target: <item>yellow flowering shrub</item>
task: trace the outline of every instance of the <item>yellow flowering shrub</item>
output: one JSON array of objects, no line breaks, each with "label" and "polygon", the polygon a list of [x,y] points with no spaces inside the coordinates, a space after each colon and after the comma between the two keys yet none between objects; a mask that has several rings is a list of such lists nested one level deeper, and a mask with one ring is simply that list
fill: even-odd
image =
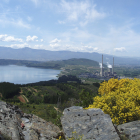
[{"label": "yellow flowering shrub", "polygon": [[101,96],[100,97],[98,96],[94,97],[94,101],[92,105],[89,105],[89,107],[84,109],[95,108],[99,108],[103,110],[105,112],[103,113],[109,114],[111,118],[113,123],[118,125],[124,123],[133,121],[138,120],[140,119],[140,79],[139,79],[133,78],[135,79],[119,79],[121,80],[115,79],[111,79],[100,84],[100,86],[98,92]]}]

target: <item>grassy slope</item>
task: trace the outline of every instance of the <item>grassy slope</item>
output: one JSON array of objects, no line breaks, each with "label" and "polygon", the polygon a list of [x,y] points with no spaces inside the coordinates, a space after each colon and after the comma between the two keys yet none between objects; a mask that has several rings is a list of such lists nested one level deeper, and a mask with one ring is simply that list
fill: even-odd
[{"label": "grassy slope", "polygon": [[[30,104],[30,102],[26,103],[13,103],[19,106],[23,111],[23,112],[27,113],[31,113],[36,115],[48,121],[51,121],[56,124],[60,125],[58,119],[59,121],[59,117],[57,117],[57,112],[61,117],[62,113],[59,112],[59,114],[54,108],[54,107],[58,107],[57,104],[47,104],[43,103],[37,104]],[[36,96],[38,98],[42,98],[43,101],[43,98],[46,93],[51,95],[59,93],[63,93],[67,94],[66,91],[64,91],[59,88],[55,85],[53,86],[41,86],[25,87],[21,87],[22,91],[21,95],[25,95],[26,98],[29,99],[28,97],[28,93],[29,94]],[[77,93],[81,92],[82,89],[86,89],[85,90],[90,92],[93,93],[93,96],[96,96],[98,91],[98,87],[97,87],[93,85],[77,85],[77,86],[74,84],[65,84],[67,83],[63,84],[68,87],[68,91],[70,88],[72,93],[71,99],[72,98],[76,96],[77,97],[80,95]],[[63,111],[64,108],[71,105],[71,103],[72,102],[68,101],[64,104],[62,104],[63,107],[60,106],[59,110]]]}]

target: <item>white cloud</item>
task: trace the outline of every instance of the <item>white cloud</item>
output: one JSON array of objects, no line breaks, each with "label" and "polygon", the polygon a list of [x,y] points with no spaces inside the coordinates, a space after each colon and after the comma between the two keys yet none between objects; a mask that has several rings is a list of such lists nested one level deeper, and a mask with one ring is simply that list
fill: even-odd
[{"label": "white cloud", "polygon": [[81,47],[77,47],[78,52],[79,51],[86,52],[94,52],[98,51],[98,48],[97,47],[93,48],[95,47],[88,45],[82,45]]},{"label": "white cloud", "polygon": [[41,42],[43,42],[43,39],[40,39]]},{"label": "white cloud", "polygon": [[37,49],[43,49],[43,45],[36,45],[32,48]]},{"label": "white cloud", "polygon": [[58,40],[57,38],[53,40],[49,43],[58,43],[62,41],[60,40]]},{"label": "white cloud", "polygon": [[103,18],[107,15],[104,13],[100,13],[95,9],[96,5],[95,4],[92,8],[91,6],[91,9],[84,9],[86,10],[85,15],[86,13],[85,18],[87,19],[92,19],[93,20]]},{"label": "white cloud", "polygon": [[31,46],[26,43],[22,44],[13,44],[8,47],[15,48],[20,48],[29,47]]},{"label": "white cloud", "polygon": [[21,27],[28,28],[29,30],[30,26],[31,25],[24,23],[20,18],[19,20],[11,22],[12,24],[17,25]]},{"label": "white cloud", "polygon": [[11,25],[18,27],[21,27],[29,29],[30,27],[30,25],[26,23],[20,18],[16,19],[11,17],[7,17],[5,13],[1,14],[0,15],[0,24],[4,26],[6,26],[8,23],[11,27]]},{"label": "white cloud", "polygon": [[83,26],[87,25],[88,21],[82,21],[81,20],[80,25]]},{"label": "white cloud", "polygon": [[33,19],[29,16],[28,15],[27,19],[30,23],[32,20]]},{"label": "white cloud", "polygon": [[36,5],[38,5],[39,1],[40,0],[30,0]]},{"label": "white cloud", "polygon": [[123,47],[119,47],[121,48],[114,48],[115,51],[122,52],[126,51],[127,50]]},{"label": "white cloud", "polygon": [[58,23],[61,24],[65,24],[67,22],[59,20],[58,19]]},{"label": "white cloud", "polygon": [[102,13],[97,11],[96,9],[96,5],[94,4],[93,6],[92,2],[88,1],[72,1],[68,2],[65,0],[61,0],[60,7],[61,5],[61,12],[65,14],[66,15],[66,19],[63,20],[65,21],[59,20],[58,19],[58,23],[63,24],[67,21],[77,21],[79,22],[81,26],[85,26],[88,22],[94,22],[95,20],[104,18],[106,15],[106,14],[102,12]]},{"label": "white cloud", "polygon": [[97,47],[93,49],[96,51],[99,49]]},{"label": "white cloud", "polygon": [[14,42],[19,41],[17,42],[22,42],[24,41],[20,38],[14,38],[13,36],[9,36],[5,34],[6,35],[0,35],[0,41],[10,42]]},{"label": "white cloud", "polygon": [[[61,44],[61,49],[63,45],[63,50],[79,51],[88,52],[95,52],[108,54],[112,55],[123,56],[130,56],[134,55],[134,51],[136,51],[135,54],[136,55],[138,56],[138,52],[140,51],[139,47],[140,41],[140,35],[138,31],[136,33],[132,28],[132,27],[126,24],[124,26],[118,27],[111,25],[107,28],[107,32],[102,33],[102,32],[96,34],[96,31],[95,33],[91,31],[83,29],[84,30],[79,29],[79,28],[75,30],[69,30],[58,35],[63,41]],[[72,46],[71,48],[66,47],[66,45],[64,44],[68,44]],[[83,44],[79,44],[81,43],[81,40]]]},{"label": "white cloud", "polygon": [[30,37],[32,36],[27,36],[26,39],[27,42],[34,41],[37,39],[39,38],[36,36]]},{"label": "white cloud", "polygon": [[60,45],[56,43],[57,44],[50,44],[51,48],[56,48],[60,47]]}]

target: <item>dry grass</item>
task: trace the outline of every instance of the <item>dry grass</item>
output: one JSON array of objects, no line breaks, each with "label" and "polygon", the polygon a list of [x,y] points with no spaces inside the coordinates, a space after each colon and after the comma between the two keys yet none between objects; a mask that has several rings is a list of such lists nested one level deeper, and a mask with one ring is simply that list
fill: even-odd
[{"label": "dry grass", "polygon": [[18,95],[18,100],[19,98],[20,102],[25,103],[27,102],[25,100],[22,96],[21,94],[19,97]]}]

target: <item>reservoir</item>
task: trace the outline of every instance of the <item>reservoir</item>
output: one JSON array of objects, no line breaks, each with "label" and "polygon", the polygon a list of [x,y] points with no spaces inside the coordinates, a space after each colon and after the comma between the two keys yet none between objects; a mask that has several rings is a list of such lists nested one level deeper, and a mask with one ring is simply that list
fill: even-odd
[{"label": "reservoir", "polygon": [[54,79],[59,79],[56,77],[60,72],[62,70],[46,69],[37,68],[22,66],[11,65],[8,65],[4,66],[0,66],[0,82],[8,82],[18,84],[22,84],[33,83],[41,81],[46,81]]}]

